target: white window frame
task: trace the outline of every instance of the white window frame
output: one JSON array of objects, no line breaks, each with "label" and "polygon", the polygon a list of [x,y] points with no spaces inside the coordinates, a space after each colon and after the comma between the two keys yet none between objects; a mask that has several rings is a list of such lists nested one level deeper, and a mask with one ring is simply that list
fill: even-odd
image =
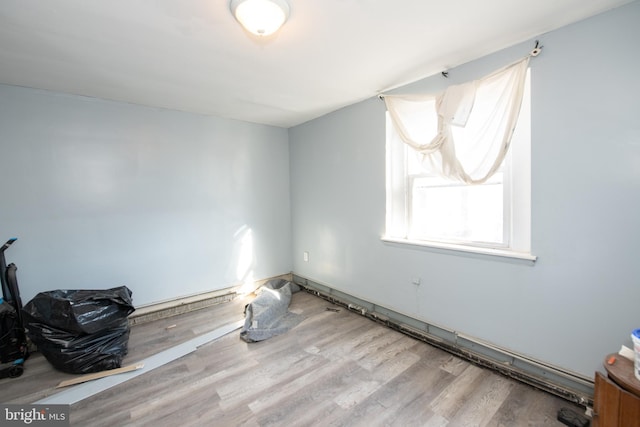
[{"label": "white window frame", "polygon": [[386,204],[386,230],[382,240],[388,242],[422,246],[448,250],[476,253],[535,261],[537,257],[531,253],[531,105],[530,77],[528,70],[523,102],[518,122],[509,151],[503,165],[504,181],[504,244],[489,244],[467,241],[449,241],[421,240],[411,236],[410,229],[411,217],[410,187],[412,177],[407,170],[407,151],[412,149],[401,141],[395,131],[387,112],[386,135],[386,161],[387,181]]}]

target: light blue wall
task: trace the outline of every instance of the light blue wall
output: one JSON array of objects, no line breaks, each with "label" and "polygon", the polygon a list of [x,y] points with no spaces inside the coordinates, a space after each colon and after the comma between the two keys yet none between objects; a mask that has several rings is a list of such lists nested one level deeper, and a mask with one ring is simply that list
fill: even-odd
[{"label": "light blue wall", "polygon": [[0,241],[16,235],[20,240],[6,252],[7,259],[18,264],[18,278],[24,302],[40,291],[64,288],[102,288],[125,285],[133,291],[134,303],[138,306],[236,285],[248,270],[258,279],[291,272],[288,135],[285,129],[36,90],[0,85]]},{"label": "light blue wall", "polygon": [[[292,223],[293,227],[293,268],[296,273],[361,298],[590,377],[608,353],[617,351],[622,343],[630,346],[630,330],[640,327],[640,91],[638,45],[640,38],[640,1],[539,37],[544,47],[542,54],[532,60],[532,250],[540,258],[535,264],[382,243],[385,220],[385,158],[384,103],[374,98],[290,129]],[[525,55],[535,46],[533,40],[449,71],[449,80],[437,74],[397,92],[430,92],[483,75]],[[419,288],[410,282],[415,277],[423,278]],[[309,251],[309,262],[303,262],[303,251]]]}]

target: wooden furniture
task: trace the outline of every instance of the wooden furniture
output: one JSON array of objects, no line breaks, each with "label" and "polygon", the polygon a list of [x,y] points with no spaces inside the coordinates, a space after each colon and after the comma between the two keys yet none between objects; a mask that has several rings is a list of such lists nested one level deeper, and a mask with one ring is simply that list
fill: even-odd
[{"label": "wooden furniture", "polygon": [[[608,376],[596,371],[595,382],[593,427],[640,427],[640,380],[636,379],[634,373],[633,362],[617,354],[607,355],[604,365]],[[614,356],[616,361],[612,364],[606,363]]]}]

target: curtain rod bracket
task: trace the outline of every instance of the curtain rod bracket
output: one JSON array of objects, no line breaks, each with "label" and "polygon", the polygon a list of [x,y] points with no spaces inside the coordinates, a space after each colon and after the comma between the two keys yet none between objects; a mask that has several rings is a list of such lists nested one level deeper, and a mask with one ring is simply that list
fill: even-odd
[{"label": "curtain rod bracket", "polygon": [[530,52],[530,55],[533,57],[537,56],[541,53],[543,46],[539,44],[539,40],[536,40],[534,49]]}]

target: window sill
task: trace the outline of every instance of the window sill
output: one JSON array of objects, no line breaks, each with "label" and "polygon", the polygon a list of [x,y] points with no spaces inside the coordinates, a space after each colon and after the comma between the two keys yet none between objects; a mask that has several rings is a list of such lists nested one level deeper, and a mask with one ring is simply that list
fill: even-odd
[{"label": "window sill", "polygon": [[533,262],[537,261],[537,256],[527,253],[513,251],[504,249],[488,248],[463,245],[439,242],[413,240],[384,236],[380,239],[385,242],[439,249],[449,251],[461,252],[515,259]]}]

